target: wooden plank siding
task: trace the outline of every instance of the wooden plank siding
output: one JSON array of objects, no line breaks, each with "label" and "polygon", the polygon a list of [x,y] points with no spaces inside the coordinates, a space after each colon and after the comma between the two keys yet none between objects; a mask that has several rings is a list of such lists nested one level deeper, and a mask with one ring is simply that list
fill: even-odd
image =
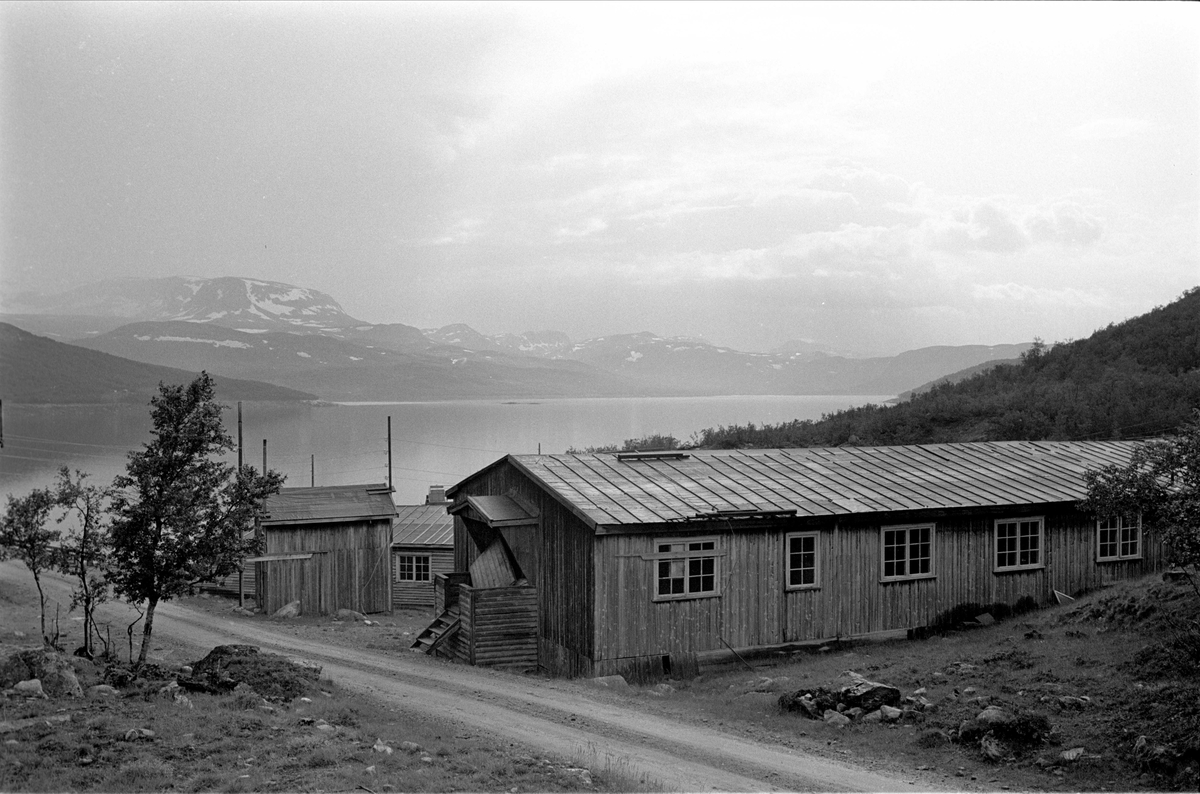
[{"label": "wooden plank siding", "polygon": [[[594,580],[594,533],[548,493],[513,467],[505,465],[484,470],[462,484],[454,507],[465,501],[467,495],[506,495],[518,500],[538,515],[536,526],[506,527],[502,531],[523,573],[536,588],[539,626],[537,649],[539,666],[554,675],[575,675],[588,674],[595,643]],[[480,553],[463,517],[455,515],[455,570],[467,571]]]},{"label": "wooden plank siding", "polygon": [[[1013,605],[1027,595],[1040,605],[1052,602],[1055,589],[1072,595],[1161,568],[1164,562],[1160,545],[1144,537],[1142,560],[1096,563],[1096,525],[1093,519],[1063,504],[1015,509],[890,513],[823,519],[790,520],[754,526],[699,524],[667,524],[643,528],[637,533],[596,536],[596,654],[592,657],[596,674],[619,671],[634,660],[723,649],[722,639],[737,649],[794,642],[854,636],[928,626],[942,613],[965,603]],[[718,537],[719,595],[687,599],[654,601],[656,540],[690,537]],[[933,523],[934,527],[933,577],[882,583],[882,526]],[[1043,568],[1009,572],[993,572],[995,520],[1039,516],[1044,520]],[[795,531],[819,532],[819,588],[788,591],[785,536]]]},{"label": "wooden plank siding", "polygon": [[[434,583],[438,575],[451,573],[454,569],[454,555],[452,547],[392,546],[392,573],[393,579],[392,604],[394,608],[431,607],[435,605],[435,590]],[[402,581],[398,577],[397,557],[402,555],[424,555],[430,557],[430,579],[426,581]]]},{"label": "wooden plank siding", "polygon": [[[356,522],[332,522],[311,524],[264,526],[265,554],[309,552],[322,559],[321,566],[322,614],[345,608],[364,613],[384,612],[392,609],[390,556],[391,520],[364,520]],[[270,604],[287,604],[302,589],[313,587],[308,581],[301,583],[289,574],[281,580],[272,579],[275,567],[267,567],[267,610],[272,611]]]},{"label": "wooden plank siding", "polygon": [[536,667],[538,663],[538,602],[536,589],[530,586],[520,586],[479,589],[463,584],[460,588],[459,602],[461,623],[457,653],[466,661],[474,665]]}]

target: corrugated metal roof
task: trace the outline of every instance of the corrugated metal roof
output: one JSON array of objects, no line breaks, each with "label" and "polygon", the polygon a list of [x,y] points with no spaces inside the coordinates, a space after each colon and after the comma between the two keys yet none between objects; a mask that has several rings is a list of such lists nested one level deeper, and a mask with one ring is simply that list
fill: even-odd
[{"label": "corrugated metal roof", "polygon": [[648,458],[619,460],[616,454],[517,455],[507,457],[592,526],[657,523],[682,520],[723,511],[796,511],[797,516],[829,516],[871,512],[1012,505],[1075,501],[1085,496],[1084,471],[1110,464],[1125,464],[1137,442],[1015,442],[959,443],[905,446],[689,451],[686,458]]},{"label": "corrugated metal roof", "polygon": [[398,514],[393,523],[393,546],[408,545],[453,546],[453,517],[448,513],[446,503],[433,505],[406,505],[398,506]]},{"label": "corrugated metal roof", "polygon": [[325,486],[309,488],[286,488],[267,499],[262,517],[262,524],[268,527],[282,523],[314,523],[358,519],[392,518],[397,512],[387,484],[365,485]]}]

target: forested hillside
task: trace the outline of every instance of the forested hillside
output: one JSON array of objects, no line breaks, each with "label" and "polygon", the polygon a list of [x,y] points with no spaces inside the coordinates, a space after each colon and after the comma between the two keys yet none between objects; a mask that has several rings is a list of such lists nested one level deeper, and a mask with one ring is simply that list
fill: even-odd
[{"label": "forested hillside", "polygon": [[846,443],[877,445],[986,440],[1063,440],[1140,438],[1161,434],[1175,428],[1200,406],[1200,290],[1197,286],[1167,306],[1101,330],[1086,339],[1057,344],[1051,350],[1038,343],[1016,365],[1003,365],[961,382],[940,385],[899,405],[867,406],[827,415],[818,421],[798,420],[777,425],[709,428],[695,435],[700,447],[740,448],[838,445]]}]

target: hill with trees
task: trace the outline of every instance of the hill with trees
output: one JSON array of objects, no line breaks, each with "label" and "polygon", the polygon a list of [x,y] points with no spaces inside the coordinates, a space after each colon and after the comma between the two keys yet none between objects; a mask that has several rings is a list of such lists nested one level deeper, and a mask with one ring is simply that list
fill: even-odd
[{"label": "hill with trees", "polygon": [[708,428],[694,435],[693,442],[703,448],[740,448],[906,444],[990,440],[1140,439],[1162,434],[1181,426],[1200,405],[1200,287],[1195,287],[1170,304],[1098,331],[1086,339],[1059,343],[1051,349],[1039,341],[1014,365],[1000,365],[962,381],[940,384],[900,404],[889,406],[868,405],[824,416],[820,421],[796,420],[775,425]]}]

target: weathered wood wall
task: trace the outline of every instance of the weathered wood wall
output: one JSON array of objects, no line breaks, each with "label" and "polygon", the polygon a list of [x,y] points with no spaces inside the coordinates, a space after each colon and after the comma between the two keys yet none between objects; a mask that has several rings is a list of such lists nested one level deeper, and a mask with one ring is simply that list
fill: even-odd
[{"label": "weathered wood wall", "polygon": [[[387,520],[264,527],[266,554],[305,552],[322,552],[323,590],[327,595],[322,606],[323,613],[345,608],[365,613],[385,612],[391,609],[391,559],[390,555],[391,525]],[[268,579],[267,598],[271,604],[287,596],[277,589],[280,585]],[[297,586],[289,578],[287,588]]]},{"label": "weathered wood wall", "polygon": [[[556,675],[588,675],[594,646],[596,619],[593,603],[595,568],[593,564],[593,531],[544,491],[511,466],[502,465],[483,472],[461,485],[455,497],[457,506],[469,495],[508,495],[532,508],[538,515],[537,524],[525,527],[504,527],[501,531],[523,573],[537,591],[539,620],[538,641],[539,666]],[[455,569],[467,571],[480,552],[467,529],[466,519],[455,516]]]},{"label": "weathered wood wall", "polygon": [[[452,547],[406,546],[393,546],[392,551],[392,571],[393,579],[392,602],[394,608],[435,606],[434,582],[438,574],[446,574],[454,570],[454,555]],[[403,581],[396,578],[396,558],[401,555],[426,555],[430,557],[430,581]]]},{"label": "weathered wood wall", "polygon": [[462,584],[459,596],[459,605],[461,624],[456,651],[461,658],[474,665],[536,667],[538,663],[538,601],[536,589],[530,586],[521,586],[481,589]]},{"label": "weathered wood wall", "polygon": [[[964,513],[868,515],[821,522],[809,520],[770,525],[695,526],[692,535],[719,536],[720,594],[712,597],[654,602],[655,572],[652,559],[655,540],[678,535],[681,525],[663,525],[658,532],[597,536],[595,675],[619,671],[624,660],[722,649],[722,639],[737,649],[925,626],[953,607],[967,603],[1012,605],[1025,595],[1044,605],[1053,599],[1053,589],[1074,594],[1157,569],[1162,566],[1161,548],[1144,538],[1143,560],[1097,563],[1095,521],[1063,505],[1037,509]],[[934,578],[881,583],[881,525],[935,523]],[[1044,517],[1045,568],[1017,572],[994,573],[994,520],[1024,516]],[[820,588],[807,590],[786,590],[785,536],[788,532],[819,530]]]},{"label": "weathered wood wall", "polygon": [[266,614],[272,614],[293,601],[299,601],[302,615],[317,615],[327,613],[329,575],[327,557],[322,554],[314,554],[309,559],[272,560],[256,563],[257,575],[256,582],[259,588],[256,600]]}]

